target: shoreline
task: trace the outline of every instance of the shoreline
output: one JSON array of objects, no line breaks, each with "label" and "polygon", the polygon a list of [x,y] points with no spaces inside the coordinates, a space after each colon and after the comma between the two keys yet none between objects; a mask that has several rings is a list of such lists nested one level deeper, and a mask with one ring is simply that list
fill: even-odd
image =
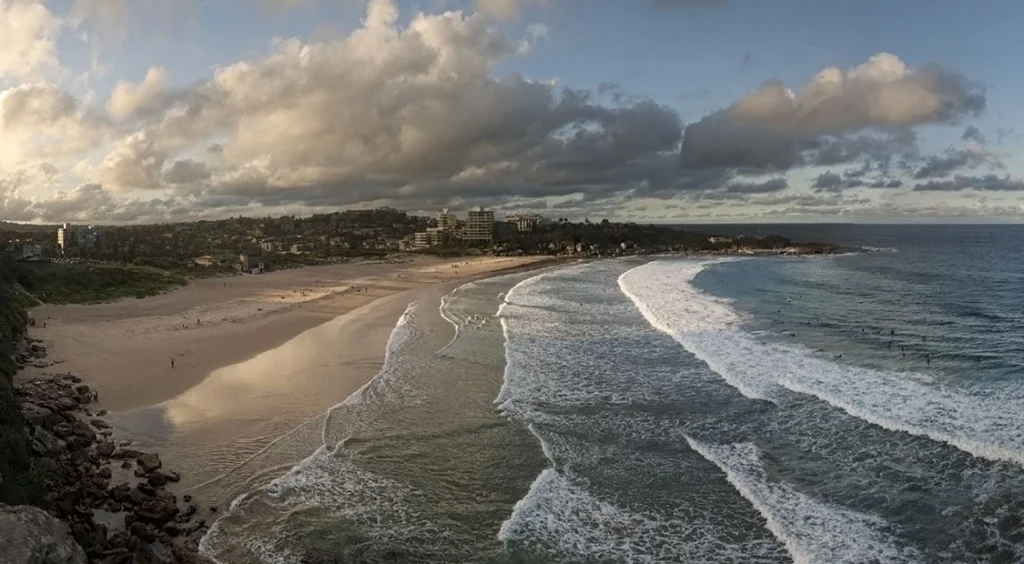
[{"label": "shoreline", "polygon": [[[31,330],[26,342],[38,353],[16,377],[16,387],[34,444],[36,463],[46,466],[48,479],[64,486],[49,489],[48,508],[71,526],[77,540],[94,557],[160,553],[181,562],[208,562],[198,554],[198,541],[233,498],[230,492],[263,484],[287,469],[256,463],[250,480],[239,480],[238,469],[301,426],[315,428],[323,413],[364,386],[379,372],[388,340],[398,318],[394,311],[407,308],[409,300],[433,302],[458,286],[479,279],[566,263],[565,258],[488,259],[471,261],[430,260],[384,266],[386,271],[330,280],[323,267],[286,271],[297,297],[257,317],[258,323],[208,323],[204,331],[177,329],[178,313],[167,308],[204,301],[210,289],[190,297],[183,289],[168,296],[85,306],[38,306],[32,313],[46,312],[47,327]],[[210,358],[227,364],[168,386],[153,381],[153,374],[135,374],[139,381],[124,387],[129,391],[150,385],[160,392],[127,399],[112,388],[133,376],[112,366],[107,377],[93,372],[110,357],[94,353],[80,363],[66,355],[110,340],[110,327],[122,323],[135,330],[162,327],[164,331],[122,333],[121,346],[130,350],[119,366],[130,365],[146,348],[174,346],[174,339],[207,339],[205,346],[217,350],[244,341],[244,348]],[[312,367],[308,377],[303,366],[293,367],[296,346],[316,344],[316,334],[345,337],[326,346],[341,359]],[[239,314],[257,307],[270,284],[235,294],[227,308]],[[216,448],[239,443],[260,447],[253,455],[229,461],[227,471],[209,478],[226,456]],[[293,406],[274,402],[304,385],[309,389]],[[276,351],[296,374],[281,374],[281,363],[268,362]],[[263,365],[270,377],[254,382],[251,366]],[[155,441],[147,440],[145,431],[163,427],[167,434]],[[292,446],[290,465],[310,454]],[[256,385],[255,394],[239,394],[241,381]],[[226,482],[220,496],[211,494],[210,483]],[[141,306],[122,319],[116,316],[126,305]],[[312,349],[306,351],[305,362],[322,362]],[[134,425],[124,418],[125,414],[145,415]],[[303,283],[313,275],[319,294]],[[268,420],[277,425],[265,428],[249,424]],[[215,410],[218,401],[236,412]],[[72,314],[64,326],[60,313]],[[269,382],[278,389],[258,389]],[[286,412],[288,417],[270,417],[276,412]],[[221,288],[235,291],[221,279]]]},{"label": "shoreline", "polygon": [[214,370],[237,364],[283,344],[302,333],[377,300],[418,287],[507,271],[525,266],[560,262],[549,257],[500,258],[486,257],[458,261],[418,257],[407,262],[349,264],[291,269],[272,273],[193,281],[191,285],[158,296],[90,305],[39,305],[30,311],[37,322],[28,335],[43,342],[50,353],[47,359],[24,368],[17,379],[44,378],[70,373],[80,377],[99,393],[97,405],[118,413],[166,402],[201,383]]}]

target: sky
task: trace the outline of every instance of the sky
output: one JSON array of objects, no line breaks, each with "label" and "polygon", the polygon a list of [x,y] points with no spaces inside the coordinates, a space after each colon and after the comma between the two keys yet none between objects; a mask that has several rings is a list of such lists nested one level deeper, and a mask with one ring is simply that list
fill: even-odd
[{"label": "sky", "polygon": [[1024,216],[1024,74],[1017,71],[1024,44],[1013,40],[1024,17],[1024,3],[1008,1],[906,0],[357,0],[0,0],[0,219],[25,222],[140,223],[325,212],[387,205],[419,213],[484,206],[506,213],[531,212],[557,217],[663,222],[1017,222]]}]

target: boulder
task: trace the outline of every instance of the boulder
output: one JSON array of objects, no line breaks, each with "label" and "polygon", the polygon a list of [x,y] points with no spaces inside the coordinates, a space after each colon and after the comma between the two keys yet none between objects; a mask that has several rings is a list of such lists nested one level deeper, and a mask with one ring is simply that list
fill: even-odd
[{"label": "boulder", "polygon": [[109,429],[110,427],[109,423],[101,419],[95,418],[90,421],[90,424],[97,429]]},{"label": "boulder", "polygon": [[65,524],[36,508],[21,506],[0,506],[0,554],[6,564],[86,564],[86,554],[70,535]]},{"label": "boulder", "polygon": [[[176,501],[173,495],[163,495],[144,501],[141,505],[136,508],[134,512],[140,521],[144,521],[159,526],[171,522],[175,518],[179,511]],[[165,494],[167,492],[159,492]]]},{"label": "boulder", "polygon": [[163,465],[156,454],[144,453],[139,455],[136,460],[137,465],[147,474],[159,469]]},{"label": "boulder", "polygon": [[132,535],[147,543],[156,540],[157,531],[153,526],[139,521],[135,521],[129,525],[128,532]]},{"label": "boulder", "polygon": [[25,421],[32,425],[42,425],[53,415],[53,411],[47,408],[39,406],[33,403],[26,402],[21,405],[21,412]]},{"label": "boulder", "polygon": [[112,455],[115,449],[114,443],[107,441],[99,443],[96,447],[96,452],[101,456],[108,457]]},{"label": "boulder", "polygon": [[164,474],[158,471],[152,473],[148,476],[147,480],[150,485],[154,487],[162,487],[166,485],[168,480]]},{"label": "boulder", "polygon": [[64,451],[67,447],[67,443],[48,431],[42,427],[38,425],[34,427],[32,435],[33,435],[32,447],[38,454],[54,454]]},{"label": "boulder", "polygon": [[62,438],[66,438],[74,435],[74,427],[66,422],[62,422],[54,425],[52,430],[55,435]]}]

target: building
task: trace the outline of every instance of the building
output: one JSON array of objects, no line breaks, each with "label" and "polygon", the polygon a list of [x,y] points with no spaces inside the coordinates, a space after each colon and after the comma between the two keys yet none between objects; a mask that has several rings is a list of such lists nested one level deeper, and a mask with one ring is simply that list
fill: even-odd
[{"label": "building", "polygon": [[467,222],[462,238],[467,241],[484,241],[489,242],[493,240],[494,226],[494,212],[481,207],[476,210],[469,210]]},{"label": "building", "polygon": [[544,220],[543,216],[536,214],[517,214],[507,216],[506,221],[514,225],[519,232],[527,232],[535,230]]},{"label": "building", "polygon": [[438,227],[434,228],[428,228],[423,232],[418,232],[414,234],[413,249],[423,249],[440,245],[446,243],[447,233],[444,229]]},{"label": "building", "polygon": [[42,258],[43,250],[41,245],[32,243],[27,243],[22,245],[22,251],[21,258],[30,260]]},{"label": "building", "polygon": [[57,244],[61,254],[65,254],[73,250],[91,250],[99,244],[103,235],[102,231],[92,226],[75,226],[65,222],[57,231]]},{"label": "building", "polygon": [[448,208],[443,208],[441,212],[438,216],[438,228],[439,228],[445,231],[451,231],[455,229],[456,225],[456,219],[454,214],[450,213]]}]

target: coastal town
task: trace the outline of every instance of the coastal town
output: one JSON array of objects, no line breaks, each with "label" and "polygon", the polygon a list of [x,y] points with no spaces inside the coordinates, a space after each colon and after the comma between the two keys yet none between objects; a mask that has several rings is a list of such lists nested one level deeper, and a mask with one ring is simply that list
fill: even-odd
[{"label": "coastal town", "polygon": [[289,216],[257,218],[239,217],[221,220],[147,225],[86,225],[67,223],[58,226],[0,223],[0,239],[9,254],[19,260],[34,261],[165,262],[202,271],[231,270],[253,273],[295,265],[317,264],[339,258],[382,256],[402,252],[449,256],[486,254],[498,256],[541,255],[596,257],[669,252],[712,252],[749,254],[767,251],[783,254],[803,254],[828,251],[827,245],[795,245],[781,236],[745,237],[740,234],[702,234],[671,226],[603,221],[573,222],[566,218],[551,219],[535,213],[507,214],[499,218],[494,211],[480,208],[459,212],[445,208],[433,216],[420,216],[390,208],[345,211],[302,217]]}]

